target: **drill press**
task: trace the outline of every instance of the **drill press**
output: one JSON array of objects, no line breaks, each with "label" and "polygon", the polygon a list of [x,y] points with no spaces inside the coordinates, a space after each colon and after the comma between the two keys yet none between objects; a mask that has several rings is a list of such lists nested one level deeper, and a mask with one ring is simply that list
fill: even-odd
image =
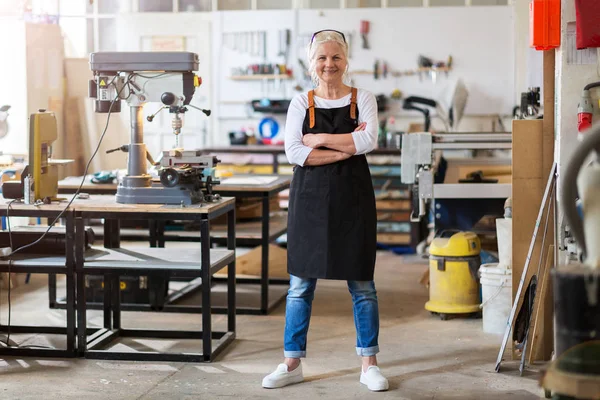
[{"label": "drill press", "polygon": [[[191,204],[213,200],[211,185],[220,183],[214,179],[214,167],[219,161],[213,156],[204,156],[198,151],[185,151],[187,164],[169,165],[161,165],[159,175],[166,178],[154,182],[147,171],[146,161],[158,166],[147,151],[143,135],[143,108],[146,103],[153,102],[162,103],[162,107],[155,113],[147,118],[150,123],[160,111],[167,109],[172,118],[172,129],[177,138],[181,132],[182,124],[181,115],[188,111],[188,107],[194,108],[209,116],[210,110],[201,109],[190,104],[196,88],[201,85],[201,78],[192,72],[198,70],[198,55],[190,52],[97,52],[90,54],[90,67],[94,74],[94,79],[90,81],[89,96],[96,99],[95,111],[99,113],[121,112],[121,100],[125,100],[130,107],[131,128],[130,143],[108,152],[120,150],[128,153],[127,174],[118,185],[116,199],[117,203],[138,204]],[[172,160],[181,159],[182,149],[165,152]]]}]

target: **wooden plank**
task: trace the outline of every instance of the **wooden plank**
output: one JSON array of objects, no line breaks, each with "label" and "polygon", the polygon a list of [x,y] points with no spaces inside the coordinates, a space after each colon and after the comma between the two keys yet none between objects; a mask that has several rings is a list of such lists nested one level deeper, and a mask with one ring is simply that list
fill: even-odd
[{"label": "wooden plank", "polygon": [[377,233],[377,242],[382,244],[389,245],[395,245],[393,244],[402,245],[410,245],[411,241],[411,233]]},{"label": "wooden plank", "polygon": [[[513,139],[512,156],[513,162],[512,185],[513,224],[512,251],[512,299],[514,303],[531,241],[547,178],[542,175],[542,131],[543,125],[542,120],[514,120],[513,125]],[[525,279],[526,284],[530,281],[531,277],[537,270],[540,251],[540,241],[538,241],[532,255],[529,270]],[[519,359],[519,356],[512,345],[512,359]],[[524,289],[518,302],[520,309],[525,290]]]},{"label": "wooden plank", "polygon": [[180,214],[184,213],[189,214],[204,214],[217,211],[235,201],[234,197],[223,197],[218,201],[210,203],[195,204],[184,207],[177,205],[147,204],[124,204],[116,203],[115,196],[109,195],[94,195],[86,199],[76,199],[72,204],[72,208],[78,211],[87,212],[111,212],[116,214],[125,213],[167,213]]},{"label": "wooden plank", "polygon": [[376,210],[400,210],[409,211],[411,207],[411,203],[410,200],[376,200]]},{"label": "wooden plank", "polygon": [[544,343],[543,339],[545,335],[544,312],[545,300],[549,293],[550,281],[550,272],[554,263],[554,245],[550,245],[546,253],[546,261],[538,279],[538,286],[536,290],[536,294],[534,304],[534,309],[532,313],[533,317],[531,321],[530,336],[529,340],[531,344],[529,356],[529,364],[533,364],[536,360],[544,360],[543,349],[544,351]]},{"label": "wooden plank", "polygon": [[[258,246],[246,254],[236,257],[236,276],[243,276],[260,277],[262,266],[262,246]],[[289,274],[287,272],[287,250],[275,245],[271,244],[269,246],[269,278],[289,278]],[[227,276],[227,266],[225,268],[216,273],[215,276]]]},{"label": "wooden plank", "polygon": [[[289,188],[291,181],[291,177],[287,176],[279,176],[276,180],[270,183],[264,184],[225,184],[215,185],[213,188],[214,191],[218,193],[223,192],[232,192],[230,191],[242,192],[253,191],[251,192],[260,191],[271,191],[280,189]],[[244,177],[253,178],[260,178],[260,176],[252,175],[234,175],[234,178]],[[221,181],[225,182],[227,178],[221,178]]]},{"label": "wooden plank", "polygon": [[[543,68],[543,101],[544,109],[542,150],[543,156],[543,171],[545,177],[550,171],[554,161],[555,115],[555,50],[544,51]],[[546,361],[551,360],[554,347],[554,334],[553,313],[554,305],[552,285],[547,285],[547,293],[543,298],[544,301],[542,311],[544,325],[542,339],[543,345],[539,353],[535,353],[535,359],[539,361]],[[548,238],[555,238],[555,226],[554,215],[551,213],[549,221]],[[556,197],[553,198],[554,206],[556,206]]]}]

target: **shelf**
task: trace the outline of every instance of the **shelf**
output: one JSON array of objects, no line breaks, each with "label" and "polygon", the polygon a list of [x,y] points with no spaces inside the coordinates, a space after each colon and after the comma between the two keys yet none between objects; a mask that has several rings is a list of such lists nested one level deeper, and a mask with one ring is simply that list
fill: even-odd
[{"label": "shelf", "polygon": [[[407,76],[411,76],[426,72],[443,72],[448,73],[452,69],[448,67],[421,67],[413,70],[395,71],[388,71],[388,75],[392,77]],[[356,70],[347,72],[350,75],[374,75],[374,69],[367,69],[363,70]],[[378,79],[385,79],[382,72],[382,68],[379,68],[378,75]]]},{"label": "shelf", "polygon": [[271,74],[259,74],[255,75],[251,75],[231,76],[230,79],[233,80],[245,81],[258,80],[288,80],[293,79],[293,77],[288,75],[282,74],[283,75]]},{"label": "shelf", "polygon": [[[127,270],[158,271],[177,273],[184,275],[200,275],[201,267],[201,250],[196,248],[189,248],[184,251],[180,248],[175,249],[161,248],[145,248],[140,252],[129,250],[124,248],[110,249],[99,247],[93,247],[85,253],[84,269],[88,270],[90,274],[96,273],[100,274],[105,273],[108,268],[116,273],[127,274]],[[210,269],[213,274],[234,260],[234,250],[210,249]]]}]

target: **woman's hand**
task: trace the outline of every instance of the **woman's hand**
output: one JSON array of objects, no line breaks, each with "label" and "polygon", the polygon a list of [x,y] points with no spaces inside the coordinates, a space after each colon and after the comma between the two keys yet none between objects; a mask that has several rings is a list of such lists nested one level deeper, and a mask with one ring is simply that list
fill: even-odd
[{"label": "woman's hand", "polygon": [[365,122],[361,122],[363,123],[360,123],[354,131],[354,132],[358,131],[362,131],[366,129],[366,127],[367,123]]},{"label": "woman's hand", "polygon": [[314,149],[318,148],[323,146],[322,135],[323,134],[305,134],[302,139],[303,144]]}]

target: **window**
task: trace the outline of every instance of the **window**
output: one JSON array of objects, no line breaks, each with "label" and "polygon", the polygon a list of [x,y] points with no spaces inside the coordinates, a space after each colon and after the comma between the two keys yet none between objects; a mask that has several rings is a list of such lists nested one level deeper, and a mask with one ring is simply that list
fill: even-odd
[{"label": "window", "polygon": [[203,12],[212,11],[211,0],[178,0],[178,10],[181,12]]},{"label": "window", "polygon": [[99,34],[98,43],[99,46],[98,51],[116,51],[116,20],[113,18],[100,18],[98,21],[98,36]]},{"label": "window", "polygon": [[251,8],[251,1],[249,0],[220,0],[216,3],[218,4],[218,9],[221,10],[250,10]]},{"label": "window", "polygon": [[349,8],[371,7],[381,8],[381,1],[379,0],[347,0],[346,7]]},{"label": "window", "polygon": [[257,9],[261,10],[270,9],[292,9],[293,3],[292,5],[292,0],[257,0]]},{"label": "window", "polygon": [[501,5],[508,5],[508,0],[471,0],[471,4],[474,6],[482,6]]},{"label": "window", "polygon": [[430,6],[435,7],[456,6],[465,6],[465,0],[429,0],[429,2]]},{"label": "window", "polygon": [[[99,0],[101,1],[95,0],[98,1],[98,12],[101,14],[116,14],[121,11],[124,6],[124,2],[117,0]],[[90,2],[85,2],[88,3]]]},{"label": "window", "polygon": [[388,0],[388,7],[422,7],[423,5],[423,1],[421,0]]},{"label": "window", "polygon": [[93,5],[89,1],[73,0],[60,0],[59,5],[59,9],[61,17],[68,16],[83,16],[87,14],[93,14]]},{"label": "window", "polygon": [[88,50],[86,36],[82,33],[86,32],[86,18],[82,17],[60,17],[59,24],[61,28],[64,42],[65,56],[71,58],[87,57]]},{"label": "window", "polygon": [[138,6],[139,12],[173,12],[173,0],[139,0]]},{"label": "window", "polygon": [[310,5],[309,8],[316,9],[333,9],[340,8],[340,1],[338,0],[309,0]]}]

